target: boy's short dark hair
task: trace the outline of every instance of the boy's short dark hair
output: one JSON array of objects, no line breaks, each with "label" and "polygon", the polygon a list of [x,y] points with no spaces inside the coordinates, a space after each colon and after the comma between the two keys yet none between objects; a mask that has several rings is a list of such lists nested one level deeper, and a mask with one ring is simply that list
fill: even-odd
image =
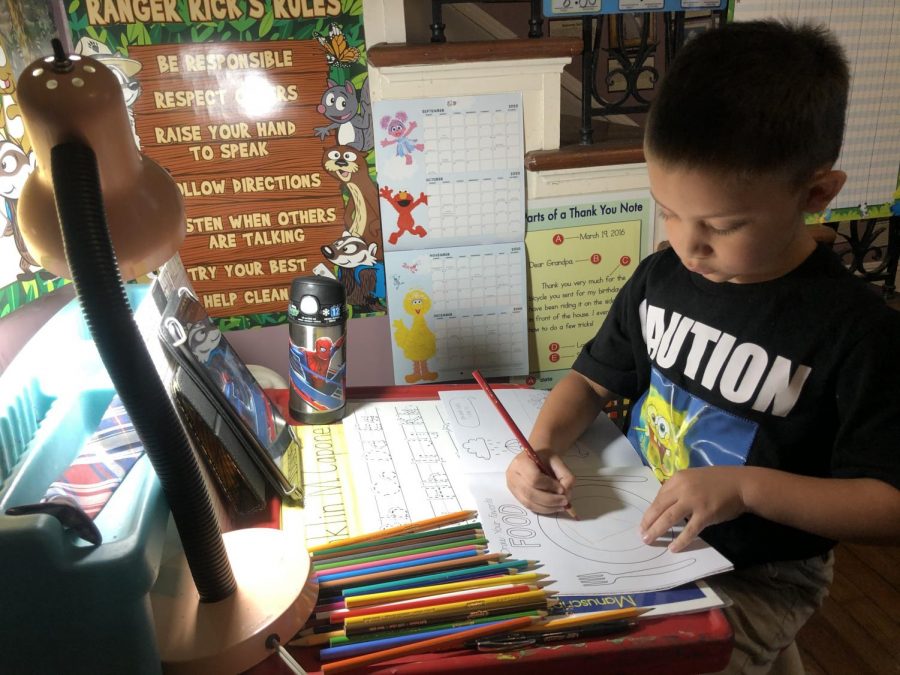
[{"label": "boy's short dark hair", "polygon": [[843,136],[849,85],[849,69],[842,48],[826,29],[809,25],[798,26],[774,21],[732,23],[699,35],[683,47],[662,80],[648,118],[644,142],[649,152],[662,162],[690,167],[712,169],[738,175],[754,175],[783,172],[791,181],[803,182],[822,166],[832,166],[839,154]]}]

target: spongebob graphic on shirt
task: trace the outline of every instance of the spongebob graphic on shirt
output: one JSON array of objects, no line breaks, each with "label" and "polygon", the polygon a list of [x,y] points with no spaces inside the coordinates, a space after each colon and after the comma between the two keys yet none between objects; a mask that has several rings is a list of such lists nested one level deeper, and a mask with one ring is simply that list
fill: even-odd
[{"label": "spongebob graphic on shirt", "polygon": [[757,431],[757,424],[739,417],[710,404],[678,387],[654,368],[651,374],[650,386],[643,396],[636,402],[628,438],[657,477],[662,483],[683,468],[716,465],[741,465],[745,463]]}]

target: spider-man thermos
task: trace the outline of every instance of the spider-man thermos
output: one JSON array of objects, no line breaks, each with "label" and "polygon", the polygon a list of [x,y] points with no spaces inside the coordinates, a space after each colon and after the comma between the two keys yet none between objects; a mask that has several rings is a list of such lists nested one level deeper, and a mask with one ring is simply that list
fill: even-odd
[{"label": "spider-man thermos", "polygon": [[345,355],[345,338],[346,316],[344,287],[336,280],[320,276],[307,276],[293,279],[288,310],[290,341],[290,413],[296,421],[306,424],[326,424],[340,419],[344,415],[346,370]]}]

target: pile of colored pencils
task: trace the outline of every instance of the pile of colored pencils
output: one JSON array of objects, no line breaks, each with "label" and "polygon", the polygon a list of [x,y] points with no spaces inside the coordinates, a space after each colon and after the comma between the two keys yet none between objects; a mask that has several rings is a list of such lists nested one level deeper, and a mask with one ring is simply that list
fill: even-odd
[{"label": "pile of colored pencils", "polygon": [[[486,539],[480,524],[472,521],[477,512],[463,511],[311,548],[313,570],[319,584],[319,601],[312,617],[291,645],[319,647],[324,674],[337,673],[408,654],[474,646],[491,636],[536,641],[527,634],[545,624],[552,635],[576,626],[555,625],[565,617],[544,622],[559,604],[554,592],[546,591],[546,575],[536,573],[535,561],[509,559],[508,554],[488,552]],[[578,626],[588,625],[592,621],[575,617]],[[593,622],[605,621],[609,611]]]}]

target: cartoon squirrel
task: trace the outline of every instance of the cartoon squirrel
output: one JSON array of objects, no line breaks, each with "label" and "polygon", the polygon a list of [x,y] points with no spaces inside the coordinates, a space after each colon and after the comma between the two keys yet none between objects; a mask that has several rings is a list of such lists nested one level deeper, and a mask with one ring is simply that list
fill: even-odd
[{"label": "cartoon squirrel", "polygon": [[369,95],[368,79],[362,86],[357,97],[357,90],[349,80],[340,86],[331,79],[327,80],[328,87],[322,95],[317,111],[325,116],[331,123],[325,126],[315,128],[314,133],[323,141],[332,130],[337,130],[337,144],[348,145],[360,151],[368,151],[374,147],[374,130],[372,126],[371,105]]},{"label": "cartoon squirrel", "polygon": [[367,164],[361,152],[350,146],[341,145],[325,149],[322,166],[327,172],[339,180],[348,197],[348,201],[345,210],[345,230],[352,235],[359,237],[367,243],[381,246],[382,236],[377,187],[370,177]]}]

